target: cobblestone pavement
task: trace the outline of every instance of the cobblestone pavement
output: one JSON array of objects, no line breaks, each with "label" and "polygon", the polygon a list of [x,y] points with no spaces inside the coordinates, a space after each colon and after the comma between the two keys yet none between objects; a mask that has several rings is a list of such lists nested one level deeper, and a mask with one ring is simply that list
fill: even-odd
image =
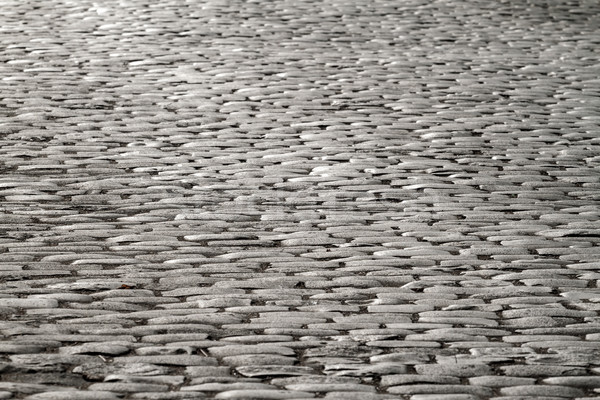
[{"label": "cobblestone pavement", "polygon": [[600,61],[600,5],[597,1],[529,0],[186,0],[0,0],[0,333],[0,399],[59,400],[168,399],[214,399],[501,400],[600,398]]}]

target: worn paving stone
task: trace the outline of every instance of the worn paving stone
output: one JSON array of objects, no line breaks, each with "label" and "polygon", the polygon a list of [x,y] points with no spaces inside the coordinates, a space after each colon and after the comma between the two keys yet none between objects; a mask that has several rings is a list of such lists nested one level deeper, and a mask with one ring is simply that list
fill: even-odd
[{"label": "worn paving stone", "polygon": [[149,364],[183,366],[213,366],[217,365],[217,360],[213,358],[199,355],[181,355],[183,354],[173,355],[167,355],[132,356],[128,356],[115,359],[114,362],[126,365],[130,364],[145,363]]},{"label": "worn paving stone", "polygon": [[167,385],[154,384],[146,383],[135,383],[129,382],[125,383],[117,382],[104,382],[102,383],[94,383],[87,388],[90,390],[106,391],[119,392],[127,392],[131,393],[148,391],[146,392],[163,392],[169,390]]},{"label": "worn paving stone", "polygon": [[285,388],[289,390],[295,391],[316,392],[342,391],[353,392],[374,392],[375,388],[371,386],[359,384],[346,383],[342,384],[327,383],[323,384],[315,383],[306,383],[302,384],[296,384],[286,385]]},{"label": "worn paving stone", "polygon": [[187,386],[181,390],[200,392],[221,392],[233,390],[275,390],[276,388],[269,384],[257,382],[245,382],[212,382]]},{"label": "worn paving stone", "polygon": [[317,371],[313,368],[301,366],[268,365],[260,366],[254,366],[249,365],[245,366],[236,367],[236,371],[243,376],[250,377],[261,377],[284,376],[300,376],[317,374]]},{"label": "worn paving stone", "polygon": [[54,299],[17,299],[5,298],[0,300],[0,307],[10,307],[27,309],[36,308],[46,309],[47,308],[54,308],[58,307],[58,301]]},{"label": "worn paving stone", "polygon": [[553,385],[574,386],[572,387],[591,389],[600,387],[600,377],[596,376],[584,376],[580,377],[557,377],[547,378],[543,380],[543,383]]},{"label": "worn paving stone", "polygon": [[143,393],[133,393],[130,397],[134,399],[157,400],[169,400],[192,399],[196,399],[208,397],[204,393],[198,392],[165,392],[161,393],[153,392],[147,392]]},{"label": "worn paving stone", "polygon": [[419,365],[415,365],[414,367],[417,373],[424,375],[446,375],[460,377],[467,377],[487,375],[492,371],[488,365],[482,364],[423,364]]},{"label": "worn paving stone", "polygon": [[587,373],[585,368],[580,366],[561,365],[532,364],[534,365],[512,365],[499,367],[502,373],[508,376],[535,377],[570,376],[586,375]]},{"label": "worn paving stone", "polygon": [[494,392],[492,389],[476,386],[462,385],[458,384],[454,385],[448,384],[415,384],[413,385],[409,385],[393,386],[388,388],[387,391],[392,394],[401,395],[430,394],[438,394],[442,395],[451,394],[468,394],[486,398],[491,396]]},{"label": "worn paving stone", "polygon": [[[507,396],[499,396],[493,397],[490,399],[499,400],[530,400],[537,399],[541,396],[531,396],[525,395],[519,396],[521,395],[509,396],[511,395]],[[542,398],[550,400],[560,400],[565,398],[563,397],[549,396],[545,396]]]},{"label": "worn paving stone", "polygon": [[450,394],[420,395],[417,394],[410,397],[411,400],[433,400],[437,399],[444,400],[476,400],[481,398],[475,395],[465,394]]},{"label": "worn paving stone", "polygon": [[45,392],[51,392],[56,391],[60,392],[64,391],[68,391],[70,388],[62,386],[39,384],[31,383],[9,382],[0,382],[0,392],[11,393],[11,397],[15,394],[23,395],[44,393]]},{"label": "worn paving stone", "polygon": [[407,372],[407,368],[404,364],[390,363],[380,363],[373,365],[367,365],[351,363],[349,364],[340,364],[326,365],[324,368],[324,372],[329,375],[338,376],[346,376],[365,377],[374,376],[378,377],[383,375],[392,374],[402,374]]},{"label": "worn paving stone", "polygon": [[228,356],[223,358],[222,361],[224,364],[229,365],[235,367],[247,365],[293,365],[297,362],[295,357],[289,357],[272,354],[250,354],[248,355]]},{"label": "worn paving stone", "polygon": [[567,398],[572,398],[584,395],[584,391],[580,389],[568,386],[550,385],[546,386],[542,385],[524,385],[520,386],[507,387],[500,389],[500,393],[506,395],[517,395],[521,396],[525,395],[536,396],[549,396]]},{"label": "worn paving stone", "polygon": [[68,400],[108,400],[116,400],[122,397],[117,393],[108,391],[88,390],[84,391],[80,390],[70,390],[68,391],[62,391],[39,393],[25,397],[25,399],[34,400],[57,400],[61,399]]},{"label": "worn paving stone", "polygon": [[309,399],[314,397],[311,393],[307,392],[295,391],[273,390],[229,390],[217,394],[214,398],[219,399],[295,399]]},{"label": "worn paving stone", "polygon": [[381,377],[381,385],[385,387],[386,386],[393,386],[409,384],[436,383],[437,384],[458,384],[462,381],[459,377],[447,375],[432,375],[410,374],[402,374],[398,375],[386,375]]},{"label": "worn paving stone", "polygon": [[3,3],[0,19],[0,347],[0,398],[84,398],[161,399],[225,398],[442,399],[595,398],[599,359],[599,184],[598,40],[600,7],[593,2],[423,0],[329,1],[181,1],[73,2],[24,0]]},{"label": "worn paving stone", "polygon": [[384,394],[377,393],[373,393],[359,392],[353,393],[345,391],[340,392],[327,392],[324,397],[326,399],[337,399],[360,400],[364,399],[365,400],[380,400],[393,399],[393,396]]}]

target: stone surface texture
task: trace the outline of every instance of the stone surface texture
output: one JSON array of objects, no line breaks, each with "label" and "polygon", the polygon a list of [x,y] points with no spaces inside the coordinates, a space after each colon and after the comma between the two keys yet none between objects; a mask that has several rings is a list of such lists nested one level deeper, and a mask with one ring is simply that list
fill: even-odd
[{"label": "stone surface texture", "polygon": [[363,399],[598,399],[600,391],[600,4],[594,0],[292,0],[0,0],[0,399]]}]

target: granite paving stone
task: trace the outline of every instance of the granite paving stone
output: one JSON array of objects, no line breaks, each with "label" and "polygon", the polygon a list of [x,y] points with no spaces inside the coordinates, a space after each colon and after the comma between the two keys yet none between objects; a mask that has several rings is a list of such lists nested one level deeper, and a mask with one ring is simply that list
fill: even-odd
[{"label": "granite paving stone", "polygon": [[218,393],[214,398],[217,399],[257,399],[310,399],[315,397],[310,392],[278,390],[253,390],[249,389],[247,390],[229,390]]},{"label": "granite paving stone", "polygon": [[155,400],[169,400],[192,399],[202,399],[208,397],[207,395],[201,392],[140,392],[138,393],[133,393],[130,397],[134,399]]},{"label": "granite paving stone", "polygon": [[549,396],[565,398],[572,398],[584,395],[584,392],[580,389],[572,387],[556,385],[549,386],[541,385],[523,385],[519,386],[507,387],[500,389],[500,393],[506,395],[517,395],[521,396],[525,395],[536,396]]},{"label": "granite paving stone", "polygon": [[412,385],[408,384],[406,385],[396,386],[392,386],[386,389],[388,392],[393,394],[405,396],[407,395],[424,394],[436,394],[440,395],[455,394],[467,394],[474,395],[479,397],[488,398],[494,393],[492,389],[471,385],[459,385],[441,384],[437,385],[433,384],[416,384]]},{"label": "granite paving stone", "polygon": [[267,365],[249,365],[245,366],[236,367],[236,371],[243,376],[250,377],[261,377],[284,376],[291,376],[316,375],[317,371],[313,368],[302,366]]},{"label": "granite paving stone", "polygon": [[591,376],[571,377],[557,377],[547,378],[542,381],[546,384],[557,385],[570,386],[582,388],[590,388],[588,389],[598,388],[599,386],[600,377],[589,375]]},{"label": "granite paving stone", "polygon": [[[506,396],[499,396],[493,397],[490,399],[499,400],[529,400],[538,399],[540,396],[517,395],[513,396],[508,395]],[[544,396],[544,399],[553,400],[559,400],[564,399],[564,397],[548,396]],[[590,397],[585,397],[588,398]]]},{"label": "granite paving stone", "polygon": [[354,393],[350,392],[345,391],[341,392],[327,392],[324,397],[326,399],[337,399],[342,400],[340,399],[357,400],[384,400],[393,399],[393,396],[379,393],[375,393],[357,392]]},{"label": "granite paving stone", "polygon": [[69,400],[116,400],[120,398],[119,394],[115,392],[92,390],[70,390],[68,391],[62,391],[48,392],[35,394],[25,397],[26,399],[33,400],[62,400],[60,399]]},{"label": "granite paving stone", "polygon": [[600,322],[600,245],[599,69],[600,6],[594,1],[392,0],[315,2],[308,0],[94,1],[0,1],[0,335],[0,398],[53,399],[412,399],[593,399],[598,397]]},{"label": "granite paving stone", "polygon": [[450,394],[420,395],[417,394],[410,397],[411,400],[433,400],[437,399],[444,400],[476,400],[480,398],[480,397],[474,395],[466,394]]},{"label": "granite paving stone", "polygon": [[461,381],[459,377],[444,375],[436,375],[406,374],[401,374],[397,375],[385,375],[381,377],[381,385],[385,387],[412,384],[432,383],[445,384],[460,384]]},{"label": "granite paving stone", "polygon": [[579,366],[561,365],[534,364],[514,365],[502,366],[499,368],[505,376],[532,377],[550,377],[555,376],[559,377],[564,376],[584,376],[588,375],[588,370],[584,367]]}]

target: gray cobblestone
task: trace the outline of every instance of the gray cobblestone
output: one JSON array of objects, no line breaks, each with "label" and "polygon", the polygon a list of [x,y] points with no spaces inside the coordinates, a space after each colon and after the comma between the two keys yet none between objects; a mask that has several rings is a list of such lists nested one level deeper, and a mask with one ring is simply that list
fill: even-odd
[{"label": "gray cobblestone", "polygon": [[596,376],[583,376],[579,377],[575,376],[569,377],[557,377],[547,378],[543,380],[543,383],[548,384],[554,385],[573,386],[579,388],[585,388],[589,389],[598,388],[599,386],[600,377]]},{"label": "gray cobblestone", "polygon": [[444,384],[459,384],[461,379],[455,376],[443,375],[401,374],[403,375],[387,375],[382,377],[381,382],[381,386],[391,386],[411,384],[421,384],[425,383]]},{"label": "gray cobblestone", "polygon": [[426,395],[413,395],[409,398],[412,400],[434,400],[438,399],[443,400],[476,400],[480,398],[480,397],[474,395],[466,394],[438,394],[430,395],[424,394]]},{"label": "gray cobblestone", "polygon": [[491,375],[489,376],[480,376],[469,378],[469,383],[477,386],[498,387],[520,386],[527,385],[531,385],[535,384],[535,379],[533,378],[506,377],[500,376]]},{"label": "gray cobblestone", "polygon": [[143,363],[162,365],[189,366],[196,366],[200,365],[215,366],[218,362],[213,358],[195,355],[153,355],[151,356],[129,356],[122,358],[115,359],[115,362],[124,364]]},{"label": "gray cobblestone", "polygon": [[334,384],[336,383],[302,383],[298,384],[294,384],[286,385],[285,388],[289,390],[295,391],[314,392],[328,392],[333,391],[340,392],[338,391],[353,392],[373,392],[376,390],[372,386],[350,383]]},{"label": "gray cobblestone", "polygon": [[493,394],[492,390],[487,388],[474,386],[439,384],[441,385],[425,384],[418,384],[414,385],[391,386],[387,389],[389,393],[400,395],[432,394],[446,395],[449,394],[469,394],[481,397],[489,397]]},{"label": "gray cobblestone", "polygon": [[337,399],[342,400],[340,399],[355,400],[380,400],[393,399],[393,396],[377,393],[357,392],[355,393],[344,391],[340,392],[326,392],[324,399]]},{"label": "gray cobblestone", "polygon": [[314,397],[311,393],[299,391],[269,390],[231,390],[219,393],[214,397],[217,399],[285,399],[309,399]]},{"label": "gray cobblestone", "polygon": [[[497,400],[533,400],[538,398],[541,396],[537,396],[519,395],[512,396],[508,395],[510,396],[502,396],[492,397],[492,399]],[[548,396],[544,396],[544,399],[553,400],[561,400],[565,397]]]},{"label": "gray cobblestone", "polygon": [[524,385],[522,386],[514,386],[500,389],[500,393],[504,395],[517,395],[521,396],[525,395],[536,396],[549,396],[567,398],[572,398],[581,396],[585,393],[581,390],[573,387],[554,385],[550,386],[538,385]]},{"label": "gray cobblestone", "polygon": [[298,366],[270,365],[266,365],[264,366],[241,366],[236,368],[236,371],[243,376],[252,377],[260,377],[283,376],[295,376],[312,375],[318,373],[310,367]]},{"label": "gray cobblestone", "polygon": [[417,373],[424,375],[445,375],[461,377],[469,377],[488,374],[492,371],[489,366],[482,364],[421,364],[414,367]]},{"label": "gray cobblestone", "polygon": [[120,398],[117,393],[106,391],[89,390],[85,391],[77,390],[71,390],[67,391],[60,391],[40,393],[27,396],[26,399],[31,400],[105,400],[116,400]]},{"label": "gray cobblestone", "polygon": [[544,377],[558,375],[565,376],[571,376],[586,375],[586,371],[584,367],[574,366],[548,365],[538,364],[540,365],[516,365],[500,367],[503,373],[509,376],[534,377]]},{"label": "gray cobblestone", "polygon": [[56,399],[310,399],[527,399],[594,398],[598,372],[599,283],[598,137],[598,4],[591,2],[420,0],[329,1],[165,1],[77,2],[23,0],[3,3],[0,18],[0,302],[1,398]]},{"label": "gray cobblestone", "polygon": [[145,393],[135,393],[131,394],[131,398],[137,399],[152,400],[169,400],[192,399],[199,399],[207,397],[206,395],[200,392],[165,392],[161,393],[151,392],[147,392]]},{"label": "gray cobblestone", "polygon": [[54,308],[58,307],[58,301],[54,299],[31,299],[5,298],[0,300],[0,307],[9,307],[29,309],[34,308],[40,308],[44,309],[49,308]]}]

